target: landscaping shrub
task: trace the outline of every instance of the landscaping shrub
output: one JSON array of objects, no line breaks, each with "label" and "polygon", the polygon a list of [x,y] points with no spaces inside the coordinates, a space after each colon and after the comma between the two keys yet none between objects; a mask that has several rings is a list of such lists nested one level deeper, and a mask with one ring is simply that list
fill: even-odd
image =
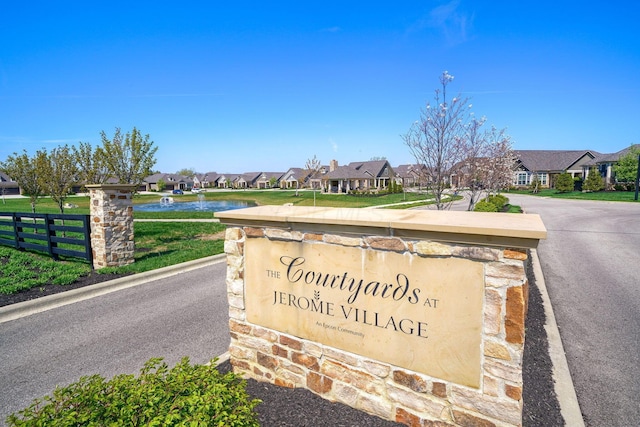
[{"label": "landscaping shrub", "polygon": [[496,195],[491,195],[489,196],[484,200],[495,205],[498,211],[501,211],[504,207],[509,201],[509,199],[505,196],[498,194]]},{"label": "landscaping shrub", "polygon": [[170,370],[161,358],[153,358],[146,362],[139,376],[121,374],[108,381],[98,375],[83,377],[77,382],[63,388],[56,388],[52,396],[36,399],[32,405],[16,414],[10,415],[7,419],[8,426],[195,426],[216,426],[259,427],[257,416],[253,410],[260,400],[250,400],[245,388],[245,381],[231,372],[223,375],[215,368],[214,361],[209,365],[191,365],[186,357]]},{"label": "landscaping shrub", "polygon": [[583,184],[583,190],[588,191],[601,191],[604,187],[604,181],[597,169],[592,166],[587,177]]},{"label": "landscaping shrub", "polygon": [[569,192],[573,191],[574,187],[574,182],[572,176],[568,172],[563,172],[557,176],[555,184],[555,188],[559,193]]},{"label": "landscaping shrub", "polygon": [[474,210],[474,211],[479,212],[498,212],[498,210],[497,206],[492,203],[489,202],[485,200],[480,201],[475,205]]}]

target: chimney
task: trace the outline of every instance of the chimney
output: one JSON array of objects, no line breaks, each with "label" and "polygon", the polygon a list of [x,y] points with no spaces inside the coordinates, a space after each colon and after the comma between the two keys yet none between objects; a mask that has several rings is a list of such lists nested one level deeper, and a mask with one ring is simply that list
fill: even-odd
[{"label": "chimney", "polygon": [[334,159],[330,161],[330,169],[329,167],[330,172],[331,172],[337,169],[338,165],[338,161]]}]

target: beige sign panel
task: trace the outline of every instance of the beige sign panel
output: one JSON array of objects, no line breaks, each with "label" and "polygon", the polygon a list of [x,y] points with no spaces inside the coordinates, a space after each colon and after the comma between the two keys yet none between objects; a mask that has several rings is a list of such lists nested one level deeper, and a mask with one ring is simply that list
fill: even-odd
[{"label": "beige sign panel", "polygon": [[484,285],[482,263],[456,258],[426,258],[415,255],[311,242],[282,242],[259,238],[247,239],[245,249],[245,299],[247,318],[250,322],[445,380],[478,388],[480,383],[482,312]]}]

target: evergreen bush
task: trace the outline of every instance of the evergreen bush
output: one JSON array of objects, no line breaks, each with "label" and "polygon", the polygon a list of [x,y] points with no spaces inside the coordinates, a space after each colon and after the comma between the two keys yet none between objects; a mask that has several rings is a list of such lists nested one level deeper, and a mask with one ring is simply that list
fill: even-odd
[{"label": "evergreen bush", "polygon": [[504,207],[509,201],[509,199],[505,196],[499,194],[495,195],[491,195],[489,196],[484,200],[495,205],[497,209],[497,211],[501,211]]},{"label": "evergreen bush", "polygon": [[563,172],[557,176],[555,184],[555,188],[559,193],[569,192],[573,191],[574,187],[574,182],[572,176],[568,172]]},{"label": "evergreen bush", "polygon": [[479,212],[498,212],[498,210],[497,206],[492,203],[489,202],[485,200],[480,201],[475,205],[474,210],[474,211]]},{"label": "evergreen bush", "polygon": [[16,414],[7,417],[7,426],[210,426],[255,427],[259,426],[254,407],[259,404],[259,400],[250,400],[245,388],[246,382],[233,373],[221,374],[216,368],[214,362],[208,365],[191,365],[186,357],[170,370],[161,358],[153,358],[146,362],[139,376],[121,374],[108,381],[98,375],[83,377],[77,382],[63,388],[56,388],[52,396],[36,399],[32,405]]},{"label": "evergreen bush", "polygon": [[604,181],[596,167],[590,168],[589,173],[583,184],[583,188],[585,191],[594,192],[602,190],[604,187]]}]

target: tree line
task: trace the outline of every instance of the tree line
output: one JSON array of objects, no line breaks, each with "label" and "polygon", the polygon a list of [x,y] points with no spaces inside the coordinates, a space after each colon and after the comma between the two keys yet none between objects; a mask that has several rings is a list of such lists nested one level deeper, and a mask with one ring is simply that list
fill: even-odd
[{"label": "tree line", "polygon": [[16,181],[24,194],[29,196],[32,210],[35,214],[37,201],[40,197],[49,196],[55,201],[61,213],[64,213],[64,202],[74,187],[90,184],[104,184],[110,179],[118,183],[135,185],[136,190],[142,183],[144,178],[149,175],[156,162],[155,155],[157,149],[148,134],[144,136],[135,126],[132,131],[123,134],[120,128],[116,128],[113,137],[109,138],[105,132],[101,130],[101,144],[95,147],[83,141],[76,146],[59,146],[48,152],[44,147],[31,156],[26,150],[21,153],[13,153],[5,161],[0,163],[0,170]]}]

